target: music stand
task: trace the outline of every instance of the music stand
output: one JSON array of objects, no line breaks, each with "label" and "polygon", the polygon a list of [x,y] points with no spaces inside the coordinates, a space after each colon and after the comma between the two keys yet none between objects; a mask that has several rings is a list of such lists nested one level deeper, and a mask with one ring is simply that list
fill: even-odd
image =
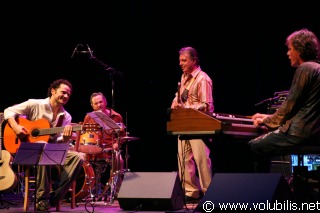
[{"label": "music stand", "polygon": [[[36,182],[37,176],[37,171],[36,167],[38,164],[45,145],[45,143],[37,143],[21,142],[20,145],[13,162],[13,165],[17,165],[34,166],[35,170],[35,177],[34,204],[34,211],[36,211],[36,196],[37,186]],[[25,203],[26,207],[29,203]],[[26,201],[30,198],[25,198]],[[26,183],[24,184],[28,184],[30,183]],[[30,170],[29,173],[30,175]]]},{"label": "music stand", "polygon": [[13,164],[14,165],[25,165],[29,166],[38,165],[39,160],[44,149],[45,145],[45,143],[39,143],[21,142],[14,159]]},{"label": "music stand", "polygon": [[95,111],[87,113],[89,116],[103,128],[103,130],[108,130],[112,129],[115,130],[119,130],[122,128],[116,123],[108,116],[100,110],[99,111]]},{"label": "music stand", "polygon": [[[36,166],[57,165],[64,165],[69,145],[68,143],[64,143],[58,144],[48,143],[44,141],[33,142],[35,143],[25,142],[21,142],[13,162],[13,165],[17,165],[34,166],[35,170],[35,175],[34,204],[34,210],[36,213],[36,202],[37,180],[37,170]],[[24,184],[29,184],[28,182]]]},{"label": "music stand", "polygon": [[69,144],[67,143],[47,143],[45,146],[39,162],[38,165],[64,165],[67,154],[69,148]]}]

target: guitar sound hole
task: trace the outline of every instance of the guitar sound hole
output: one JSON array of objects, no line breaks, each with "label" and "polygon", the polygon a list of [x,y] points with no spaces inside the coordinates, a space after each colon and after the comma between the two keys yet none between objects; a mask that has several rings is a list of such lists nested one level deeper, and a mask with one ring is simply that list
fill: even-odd
[{"label": "guitar sound hole", "polygon": [[34,129],[33,131],[32,129],[31,135],[34,137],[38,136],[40,132],[39,129]]}]

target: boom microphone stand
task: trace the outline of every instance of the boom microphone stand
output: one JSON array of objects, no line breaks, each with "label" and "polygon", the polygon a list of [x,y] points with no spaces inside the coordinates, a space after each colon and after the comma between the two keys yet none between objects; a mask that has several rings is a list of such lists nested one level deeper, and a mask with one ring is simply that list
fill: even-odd
[{"label": "boom microphone stand", "polygon": [[[87,43],[87,48],[88,52],[90,55],[90,59],[92,59],[102,66],[105,70],[109,72],[109,74],[111,81],[111,89],[112,105],[112,109],[116,108],[115,107],[114,89],[115,87],[115,77],[116,75],[120,77],[124,74],[119,71],[118,71],[112,67],[103,62],[96,57],[91,50],[88,44]],[[85,50],[84,52],[86,52]]]},{"label": "boom microphone stand", "polygon": [[115,77],[116,75],[120,77],[123,76],[123,73],[114,69],[114,68],[108,65],[100,60],[94,55],[92,50],[91,49],[87,43],[86,46],[86,50],[83,44],[77,44],[75,48],[72,53],[71,58],[72,58],[77,54],[88,54],[90,55],[90,59],[92,59],[100,65],[104,67],[105,70],[109,72],[109,74],[111,81],[111,86],[112,106],[113,110],[115,107],[114,89],[115,87]]}]

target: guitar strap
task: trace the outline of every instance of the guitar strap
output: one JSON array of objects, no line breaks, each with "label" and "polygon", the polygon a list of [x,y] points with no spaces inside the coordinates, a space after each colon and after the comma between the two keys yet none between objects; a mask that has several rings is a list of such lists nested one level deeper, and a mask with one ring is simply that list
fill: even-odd
[{"label": "guitar strap", "polygon": [[188,84],[185,88],[182,94],[181,93],[181,97],[180,97],[183,103],[187,101],[188,97],[188,94],[189,90],[195,79],[199,73],[197,75],[193,77],[194,76],[190,75],[188,80],[187,81]]},{"label": "guitar strap", "polygon": [[184,89],[189,90],[191,86],[195,79],[195,77],[192,77],[187,86],[187,87]]},{"label": "guitar strap", "polygon": [[61,127],[63,119],[64,119],[64,114],[61,114],[59,117],[56,127]]}]

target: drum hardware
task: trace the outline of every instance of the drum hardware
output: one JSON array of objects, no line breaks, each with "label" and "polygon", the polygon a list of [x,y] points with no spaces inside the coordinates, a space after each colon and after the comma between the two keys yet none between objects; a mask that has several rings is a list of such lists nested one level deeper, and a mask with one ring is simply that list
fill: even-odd
[{"label": "drum hardware", "polygon": [[[108,201],[108,204],[113,204],[115,197],[116,197],[120,187],[121,183],[121,177],[124,173],[125,170],[119,170],[120,166],[120,159],[121,151],[120,142],[120,138],[119,136],[116,142],[118,145],[119,151],[112,149],[105,149],[106,152],[108,152],[111,150],[112,150],[111,159],[111,167],[110,172],[111,170],[111,176],[105,186],[103,191],[99,197],[98,196],[98,200],[103,196],[106,194],[105,199],[106,200]],[[116,163],[118,164],[116,166],[115,164],[115,159],[117,159]],[[109,190],[109,193],[106,192]]]},{"label": "drum hardware", "polygon": [[106,168],[106,164],[105,163],[97,162],[93,162],[93,163],[95,166],[95,174],[96,180],[95,185],[92,191],[91,192],[91,197],[92,201],[100,200],[99,199],[99,198],[103,191],[103,187],[101,183],[101,174],[105,172]]},{"label": "drum hardware", "polygon": [[[98,198],[98,200],[105,195],[105,200],[108,204],[112,204],[120,189],[121,184],[122,182],[122,178],[125,172],[130,170],[124,169],[114,171],[114,166],[112,166],[110,170],[111,172],[111,176],[106,184],[102,193],[101,194]],[[117,168],[121,167],[120,166],[120,155],[121,151],[114,151],[118,157],[116,158],[118,159],[117,164]],[[115,165],[114,161],[113,163],[112,161],[111,165]]]},{"label": "drum hardware", "polygon": [[[96,180],[94,171],[92,166],[89,162],[85,161],[83,164],[83,169],[84,173],[82,173],[82,170],[78,176],[76,184],[76,196],[75,196],[77,200],[86,199],[91,193],[92,195],[92,188],[94,187]],[[80,189],[80,184],[77,183],[82,181],[82,184]]]},{"label": "drum hardware", "polygon": [[140,139],[136,137],[126,136],[124,137],[122,137],[121,140],[122,142],[126,142],[135,140],[139,140]]},{"label": "drum hardware", "polygon": [[126,169],[124,170],[129,171],[128,164],[129,157],[130,157],[128,148],[128,144],[125,142],[128,142],[134,140],[139,140],[139,138],[135,137],[133,137],[129,136],[128,127],[128,116],[126,111],[126,129],[125,136],[121,138],[122,142],[121,144],[125,143],[126,147],[125,160]]},{"label": "drum hardware", "polygon": [[[121,138],[122,144],[126,142],[127,142],[134,140],[139,140],[139,138],[135,137],[128,136],[129,133],[126,130],[126,136],[125,136]],[[125,144],[126,146],[126,152],[125,154],[126,170],[129,171],[128,164],[129,157],[130,157],[128,148],[128,144],[127,143]]]},{"label": "drum hardware", "polygon": [[[107,182],[103,193],[107,193],[105,192],[110,189],[109,196],[107,197],[110,204],[112,204],[118,193],[122,182],[122,180],[124,173],[130,171],[128,167],[128,161],[129,157],[128,144],[126,144],[126,153],[125,155],[126,163],[125,169],[120,169],[120,164],[121,146],[123,143],[134,140],[139,140],[139,138],[135,137],[128,136],[128,132],[126,130],[126,133],[124,137],[120,137],[120,130],[118,130],[118,136],[117,140],[118,146],[119,151],[114,150],[112,153],[112,157],[111,164],[112,165],[111,172],[111,176],[108,182]],[[114,159],[114,155],[116,155],[117,163],[116,168],[113,167],[115,166]],[[126,121],[126,127],[127,125],[127,119]]]},{"label": "drum hardware", "polygon": [[87,203],[92,202],[94,202],[100,199],[102,195],[103,189],[103,187],[101,183],[101,174],[105,172],[107,167],[107,166],[106,162],[91,161],[91,163],[87,162],[86,160],[83,167],[85,172],[85,177],[81,172],[78,178],[76,186],[76,188],[77,192],[79,188],[78,185],[78,181],[83,181],[84,178],[84,183],[80,191],[76,193],[76,198],[78,201],[82,201]]},{"label": "drum hardware", "polygon": [[[108,201],[111,205],[113,203],[116,196],[119,191],[122,182],[122,178],[125,172],[129,171],[128,166],[128,147],[126,150],[126,169],[120,168],[121,146],[121,142],[124,142],[134,140],[138,140],[138,138],[133,137],[129,137],[127,131],[125,137],[121,138],[121,133],[125,127],[124,125],[120,125],[120,123],[114,124],[112,120],[111,121],[109,117],[105,117],[105,115],[97,112],[90,117],[97,117],[97,120],[94,120],[98,123],[101,119],[103,122],[99,125],[104,125],[106,130],[112,128],[112,135],[116,140],[111,139],[115,143],[117,143],[119,151],[115,150],[112,148],[104,148],[102,143],[100,145],[101,151],[95,154],[91,155],[93,158],[91,162],[95,165],[97,165],[96,172],[96,184],[95,188],[91,192],[91,200],[86,202],[96,201],[104,196],[104,201]],[[105,168],[100,167],[102,162],[104,166],[105,165],[105,161],[100,161],[98,162],[99,155],[105,158],[104,154],[107,154],[111,152],[111,161],[110,177],[103,190],[101,194],[101,183],[100,179],[101,175]],[[116,127],[122,126],[122,129],[116,128]],[[92,143],[88,146],[92,147]],[[110,163],[108,160],[109,158],[106,161],[108,163]],[[101,141],[103,138],[101,136]]]}]

